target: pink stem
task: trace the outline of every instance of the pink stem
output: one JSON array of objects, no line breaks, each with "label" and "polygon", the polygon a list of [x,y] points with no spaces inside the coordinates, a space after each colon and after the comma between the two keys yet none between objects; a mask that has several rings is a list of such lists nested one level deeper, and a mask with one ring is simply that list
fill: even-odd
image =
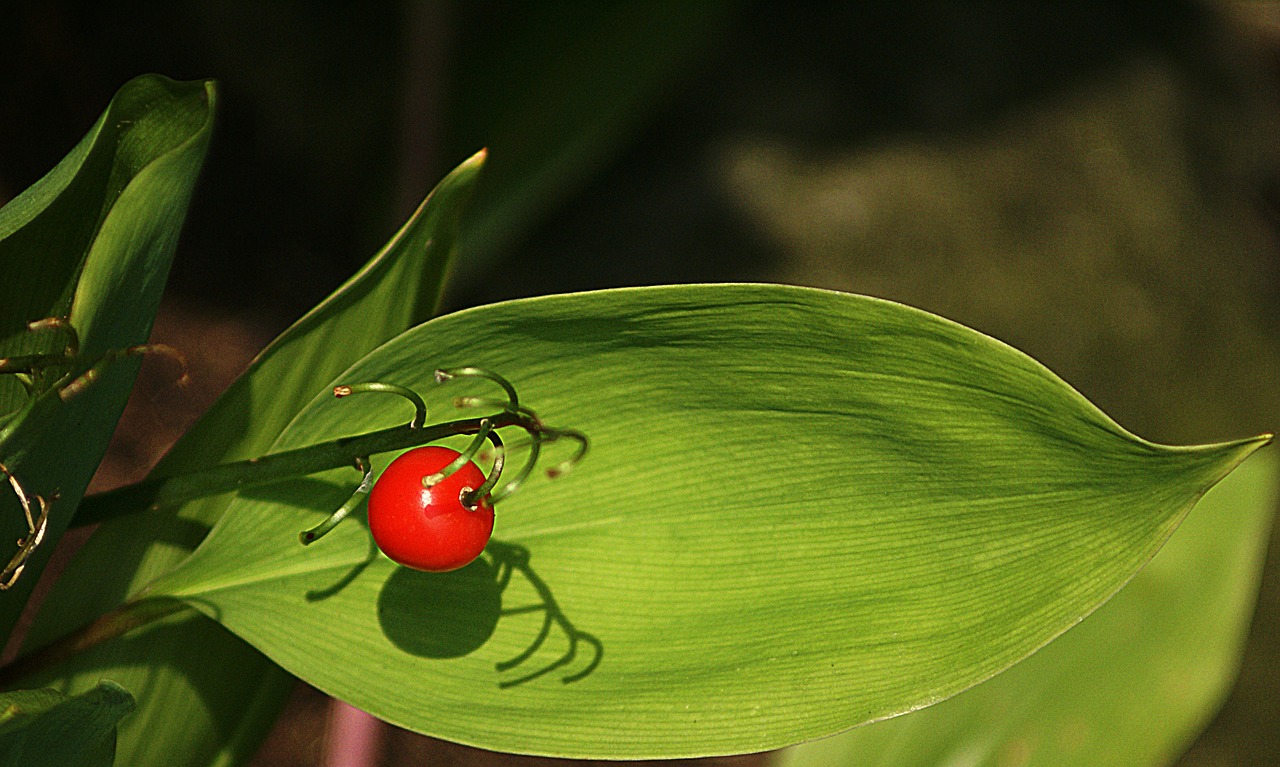
[{"label": "pink stem", "polygon": [[323,767],[374,767],[379,763],[385,731],[384,723],[369,714],[342,701],[335,699],[330,702],[325,751],[322,763]]}]

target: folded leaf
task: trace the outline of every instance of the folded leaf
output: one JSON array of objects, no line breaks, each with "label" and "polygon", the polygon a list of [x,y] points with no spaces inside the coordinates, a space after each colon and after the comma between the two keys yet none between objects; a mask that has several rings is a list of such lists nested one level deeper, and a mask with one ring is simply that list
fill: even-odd
[{"label": "folded leaf", "polygon": [[107,681],[75,697],[68,697],[51,690],[26,690],[0,694],[0,764],[30,767],[65,767],[69,765],[88,767],[109,767],[114,763],[117,721],[134,709],[134,698],[118,684]]},{"label": "folded leaf", "polygon": [[[0,211],[0,357],[60,352],[68,343],[65,332],[27,330],[26,323],[50,317],[66,317],[78,332],[81,357],[68,361],[67,372],[83,371],[97,356],[147,341],[193,187],[207,149],[212,126],[214,91],[212,82],[180,83],[149,74],[124,85],[87,137],[52,171]],[[0,376],[0,416],[9,415],[0,422],[0,460],[21,480],[27,494],[60,498],[51,508],[45,537],[14,589],[0,597],[0,636],[8,637],[39,573],[102,458],[137,372],[137,360],[121,360],[103,369],[101,378],[67,403],[52,388],[58,376],[46,379],[30,397],[11,376]],[[28,533],[24,515],[8,487],[0,495],[0,541],[14,541]],[[7,542],[0,550],[0,563],[14,555]]]},{"label": "folded leaf", "polygon": [[[1150,559],[1201,495],[1268,438],[1194,448],[1161,447],[1128,434],[1038,363],[989,337],[921,311],[870,298],[781,286],[720,285],[619,290],[516,301],[448,315],[414,329],[364,358],[342,381],[381,380],[426,390],[435,367],[475,364],[503,373],[548,422],[581,428],[594,440],[587,462],[565,479],[534,483],[498,508],[498,545],[471,567],[440,576],[407,571],[376,555],[362,526],[349,523],[309,548],[298,546],[296,534],[331,510],[355,484],[355,471],[299,479],[242,494],[193,557],[151,589],[187,600],[314,685],[401,726],[492,749],[582,757],[649,758],[765,750],[927,705],[972,686],[1022,659],[1099,607]],[[403,405],[320,397],[289,426],[276,447],[288,448],[395,423]]]},{"label": "folded leaf", "polygon": [[[262,454],[307,401],[332,378],[364,354],[435,311],[453,254],[457,220],[485,158],[480,152],[447,177],[389,243],[352,279],[275,340],[173,449],[152,474],[162,476]],[[188,615],[98,647],[38,677],[38,681],[66,691],[82,690],[106,674],[140,692],[139,709],[121,728],[121,763],[180,765],[239,764],[254,752],[293,686],[293,678],[242,641],[201,616]],[[221,495],[159,512],[129,515],[104,523],[81,550],[56,585],[28,637],[27,649],[38,647],[108,611],[182,560],[226,509],[230,498]],[[80,511],[88,517],[119,511],[108,497],[88,499]]]}]

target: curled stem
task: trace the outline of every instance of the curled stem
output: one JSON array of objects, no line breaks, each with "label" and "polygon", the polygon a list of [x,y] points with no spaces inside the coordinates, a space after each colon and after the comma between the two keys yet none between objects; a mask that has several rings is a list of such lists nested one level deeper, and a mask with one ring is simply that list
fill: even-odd
[{"label": "curled stem", "polygon": [[185,386],[189,380],[187,360],[183,354],[173,347],[166,344],[142,344],[110,351],[100,357],[82,373],[60,389],[59,396],[65,403],[89,387],[102,373],[104,369],[113,363],[125,357],[155,354],[175,360],[181,366],[181,373],[176,381],[179,386]]},{"label": "curled stem", "polygon": [[423,477],[421,481],[424,488],[428,488],[439,483],[472,461],[476,454],[492,432],[493,426],[491,419],[485,418],[480,421],[480,427],[472,440],[464,450],[451,462],[434,473]]},{"label": "curled stem", "polygon": [[541,438],[535,435],[531,439],[528,456],[518,472],[505,486],[489,495],[489,503],[492,505],[509,496],[522,486],[531,474],[536,465],[541,449]]},{"label": "curled stem", "polygon": [[501,475],[505,462],[505,447],[501,438],[496,431],[490,431],[486,436],[494,447],[494,460],[488,477],[479,487],[463,493],[460,497],[460,501],[468,508],[473,508],[488,496],[490,505],[494,503],[491,494]]},{"label": "curled stem", "polygon": [[64,349],[63,355],[68,358],[73,358],[79,355],[79,342],[78,333],[67,317],[49,317],[27,323],[27,329],[34,332],[47,331],[60,331],[67,334],[67,339]]},{"label": "curled stem", "polygon": [[333,393],[336,398],[341,398],[355,394],[369,392],[376,392],[393,394],[404,398],[413,404],[415,408],[415,415],[409,426],[416,429],[421,428],[425,425],[427,414],[426,406],[422,398],[415,392],[403,386],[378,382],[367,382],[355,384],[334,386]]},{"label": "curled stem", "polygon": [[30,332],[53,331],[61,331],[67,333],[67,339],[62,352],[29,354],[0,358],[0,374],[13,375],[30,395],[36,390],[38,380],[48,371],[52,370],[56,372],[55,378],[65,373],[79,352],[78,334],[67,319],[60,317],[51,317],[26,323]]},{"label": "curled stem", "polygon": [[[411,423],[230,463],[216,465],[191,473],[145,480],[140,483],[84,499],[72,522],[79,526],[146,509],[157,509],[199,498],[352,464],[355,456],[367,457],[376,453],[397,452],[454,436],[474,435],[466,451],[447,466],[424,479],[426,486],[440,481],[472,460],[487,439],[498,449],[490,471],[481,487],[467,491],[462,499],[468,507],[486,498],[492,502],[509,496],[525,482],[541,454],[542,444],[568,438],[579,444],[572,456],[547,470],[551,478],[563,474],[584,457],[588,446],[587,437],[577,430],[553,428],[545,425],[534,411],[519,404],[513,388],[507,401],[478,398],[463,398],[461,405],[502,405],[502,411],[480,418],[467,418],[435,424],[425,425],[425,409],[419,396],[404,387],[377,383],[366,383],[334,388],[336,397],[367,391],[378,391],[400,395],[415,405],[415,418]],[[532,445],[528,462],[504,487],[499,485],[507,448],[496,431],[514,426],[527,433]],[[500,376],[473,368],[439,371],[438,381],[467,376],[490,379],[509,390],[510,384]],[[311,542],[332,527],[312,528]]]},{"label": "curled stem", "polygon": [[15,584],[22,574],[29,559],[43,539],[47,528],[49,503],[43,496],[34,496],[40,511],[34,518],[31,512],[31,504],[21,484],[5,465],[0,462],[0,472],[6,476],[23,510],[28,529],[27,535],[17,541],[18,550],[0,572],[0,590],[7,590]]},{"label": "curled stem", "polygon": [[553,479],[566,474],[584,458],[589,448],[589,441],[585,434],[575,429],[568,429],[548,428],[544,427],[541,432],[542,438],[549,442],[565,438],[577,442],[577,447],[574,453],[566,459],[546,470],[546,475]]},{"label": "curled stem", "polygon": [[511,383],[503,377],[493,372],[480,368],[470,366],[450,369],[438,369],[435,373],[435,380],[441,384],[453,379],[466,377],[483,378],[494,382],[503,388],[509,399],[503,409],[510,412],[516,412],[520,410],[517,392]]},{"label": "curled stem", "polygon": [[[82,526],[133,513],[175,506],[195,499],[267,484],[284,479],[351,465],[355,456],[401,451],[454,436],[474,434],[480,427],[481,419],[473,418],[428,425],[416,430],[406,424],[234,462],[220,464],[184,474],[156,477],[100,494],[86,497],[77,510],[72,525]],[[507,412],[488,417],[494,428],[522,425],[521,417]]]},{"label": "curled stem", "polygon": [[371,463],[368,455],[356,459],[355,464],[356,468],[364,473],[359,485],[346,502],[319,524],[299,534],[300,542],[304,545],[309,545],[325,535],[348,516],[361,503],[371,490],[373,484]]},{"label": "curled stem", "polygon": [[524,417],[535,426],[541,427],[541,420],[534,410],[524,405],[518,405],[512,406],[510,402],[493,398],[470,396],[456,397],[453,401],[454,406],[460,409],[475,407],[503,408],[505,412],[516,413]]}]

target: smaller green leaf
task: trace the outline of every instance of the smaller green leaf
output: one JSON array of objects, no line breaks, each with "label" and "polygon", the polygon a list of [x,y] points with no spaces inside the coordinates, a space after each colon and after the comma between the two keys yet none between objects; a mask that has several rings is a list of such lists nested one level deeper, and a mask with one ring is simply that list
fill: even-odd
[{"label": "smaller green leaf", "polygon": [[110,767],[114,761],[117,723],[133,710],[135,703],[131,694],[114,682],[104,681],[97,686],[78,695],[69,697],[52,690],[24,690],[0,694],[0,764],[27,767]]},{"label": "smaller green leaf", "polygon": [[[435,312],[454,253],[458,220],[486,158],[482,151],[460,165],[435,188],[409,220],[359,272],[270,344],[155,469],[153,476],[181,473],[217,463],[263,455],[297,412],[345,368],[379,344]],[[295,680],[241,640],[200,615],[190,614],[168,620],[162,627],[105,644],[40,676],[39,681],[67,691],[81,690],[106,674],[143,693],[137,711],[121,729],[120,757],[131,764],[201,765],[236,762],[255,749]],[[230,496],[204,498],[179,508],[118,517],[103,523],[67,568],[34,622],[26,647],[38,647],[112,609],[137,590],[182,560],[227,508]],[[87,498],[79,511],[90,517],[97,512],[121,509],[119,497]]]},{"label": "smaller green leaf", "polygon": [[[178,82],[150,74],[126,83],[82,142],[47,176],[0,211],[0,356],[53,352],[66,347],[65,333],[27,331],[27,322],[53,317],[66,317],[78,333],[80,356],[69,362],[68,371],[82,371],[103,354],[147,342],[195,181],[202,166],[212,131],[215,93],[212,82]],[[22,481],[26,494],[60,498],[51,508],[47,529],[22,578],[0,601],[0,636],[8,636],[39,573],[69,520],[104,453],[132,386],[138,360],[120,360],[102,368],[95,382],[65,403],[52,388],[59,376],[42,382],[33,400],[6,376],[0,376],[0,413],[11,414],[0,430],[0,460]],[[14,541],[28,534],[24,515],[8,489],[0,495],[0,541]],[[7,561],[13,552],[0,549],[0,561]]]}]

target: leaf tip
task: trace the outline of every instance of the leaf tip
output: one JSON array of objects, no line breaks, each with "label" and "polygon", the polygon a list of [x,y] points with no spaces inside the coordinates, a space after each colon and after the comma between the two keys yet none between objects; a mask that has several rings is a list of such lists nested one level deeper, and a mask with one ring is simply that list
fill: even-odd
[{"label": "leaf tip", "polygon": [[1245,438],[1234,444],[1237,449],[1238,462],[1242,461],[1256,451],[1269,445],[1274,441],[1275,434],[1268,432],[1249,438]]},{"label": "leaf tip", "polygon": [[1274,438],[1274,434],[1268,432],[1256,436],[1218,445],[1223,451],[1221,460],[1216,477],[1211,484],[1215,484],[1232,472],[1254,453],[1272,442]]},{"label": "leaf tip", "polygon": [[459,166],[459,170],[464,169],[476,169],[484,165],[487,160],[489,149],[484,147],[462,162]]}]

